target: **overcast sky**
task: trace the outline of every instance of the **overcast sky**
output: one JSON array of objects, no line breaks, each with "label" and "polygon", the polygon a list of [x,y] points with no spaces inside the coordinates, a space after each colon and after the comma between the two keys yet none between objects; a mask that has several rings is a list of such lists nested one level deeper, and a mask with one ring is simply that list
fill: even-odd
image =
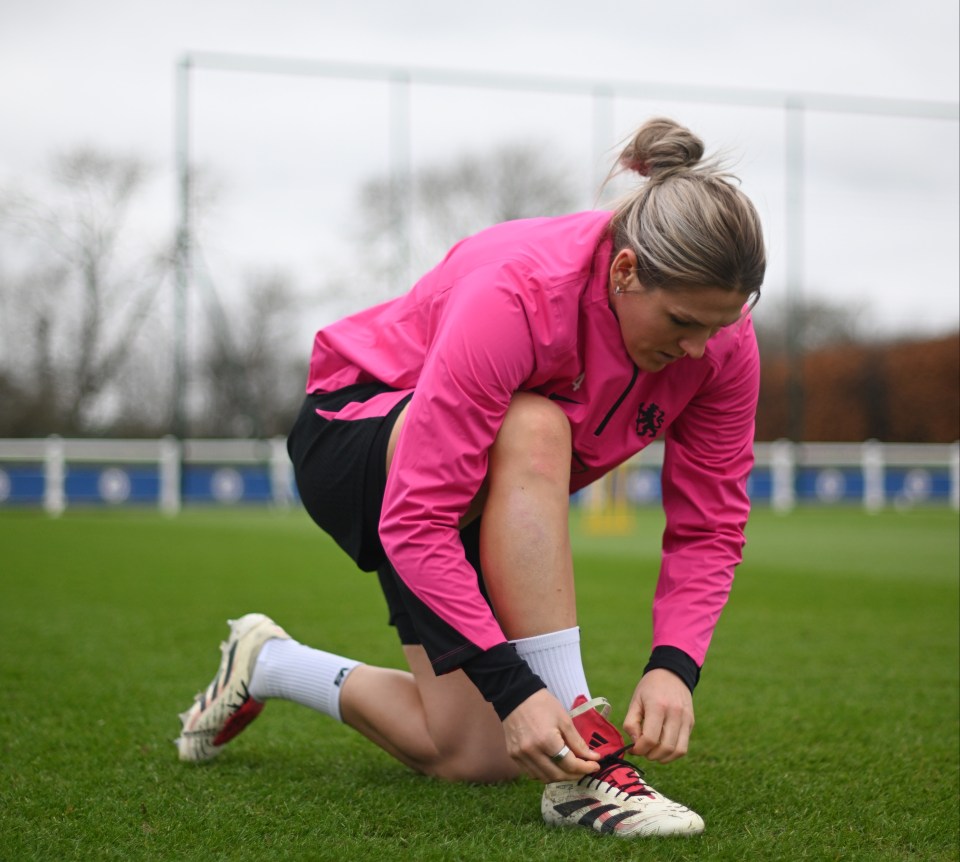
[{"label": "overcast sky", "polygon": [[[488,0],[476,4],[447,0],[154,0],[0,0],[0,184],[28,183],[54,154],[82,144],[147,158],[156,170],[153,216],[160,230],[175,219],[174,121],[176,64],[188,52],[210,52],[573,79],[921,100],[955,105],[958,100],[958,3],[954,0],[689,0],[683,4],[617,0]],[[192,73],[191,143],[197,160],[217,171],[226,189],[206,254],[221,292],[248,269],[281,264],[309,291],[344,262],[337,257],[356,216],[352,200],[361,179],[389,170],[390,87],[384,83],[218,71],[200,68]],[[958,271],[958,121],[903,119],[810,112],[806,115],[804,290],[866,307],[870,325],[881,331],[941,331],[957,327],[960,278]],[[421,85],[410,92],[411,158],[416,166],[519,139],[543,147],[545,157],[569,166],[589,208],[601,168],[590,97]],[[608,107],[609,147],[650,114],[670,113],[702,135],[709,147],[729,150],[766,224],[770,254],[767,295],[783,294],[787,272],[783,111],[636,97],[614,99]]]}]

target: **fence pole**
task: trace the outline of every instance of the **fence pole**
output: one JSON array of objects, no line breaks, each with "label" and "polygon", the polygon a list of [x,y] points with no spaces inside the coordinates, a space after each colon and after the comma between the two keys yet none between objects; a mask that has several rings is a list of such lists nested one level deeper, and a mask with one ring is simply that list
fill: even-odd
[{"label": "fence pole", "polygon": [[882,445],[876,440],[869,440],[862,443],[861,456],[861,462],[864,484],[863,503],[867,512],[874,513],[880,511],[885,503],[885,465]]},{"label": "fence pole", "polygon": [[160,450],[159,472],[160,476],[159,505],[162,512],[168,515],[175,515],[179,513],[181,506],[181,443],[176,437],[169,435],[159,440]]},{"label": "fence pole", "polygon": [[773,509],[777,512],[784,513],[790,512],[795,506],[795,453],[793,441],[782,439],[773,443],[771,447],[771,478],[772,482],[771,497]]},{"label": "fence pole", "polygon": [[803,327],[800,312],[803,302],[805,251],[804,177],[805,141],[805,105],[799,97],[787,98],[785,107],[786,127],[786,189],[787,193],[786,224],[787,236],[785,252],[787,272],[785,297],[787,310],[786,325],[788,437],[796,442],[801,442],[805,436],[805,391],[804,368],[805,351]]},{"label": "fence pole", "polygon": [[293,491],[293,469],[287,452],[285,437],[275,437],[270,440],[270,482],[272,499],[275,505],[286,507],[291,506],[294,498]]},{"label": "fence pole", "polygon": [[44,456],[44,484],[43,505],[48,514],[55,517],[61,516],[66,507],[65,482],[65,448],[63,440],[57,435],[52,435],[47,438]]},{"label": "fence pole", "polygon": [[960,510],[960,442],[956,442],[952,447],[950,459],[950,501],[951,507],[955,510]]}]

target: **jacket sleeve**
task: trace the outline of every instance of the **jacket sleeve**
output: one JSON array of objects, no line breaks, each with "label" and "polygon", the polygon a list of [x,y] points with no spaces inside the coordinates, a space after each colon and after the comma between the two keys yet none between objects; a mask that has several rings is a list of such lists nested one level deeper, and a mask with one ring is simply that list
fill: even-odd
[{"label": "jacket sleeve", "polygon": [[477,575],[466,559],[459,535],[459,522],[486,477],[489,452],[513,395],[533,373],[536,355],[529,318],[538,308],[516,285],[525,275],[502,264],[473,270],[434,298],[428,321],[429,342],[422,372],[409,405],[386,485],[380,527],[382,545],[402,581],[418,600],[469,643],[461,657],[430,656],[438,673],[457,666],[472,655],[502,643],[506,640],[477,584]]},{"label": "jacket sleeve", "polygon": [[672,647],[686,653],[698,666],[702,665],[717,622],[732,587],[735,567],[740,563],[750,505],[746,484],[753,462],[753,441],[759,386],[759,356],[749,315],[738,327],[738,340],[715,377],[692,399],[667,433],[662,481],[666,524],[663,540],[661,568],[653,605],[653,649]]}]

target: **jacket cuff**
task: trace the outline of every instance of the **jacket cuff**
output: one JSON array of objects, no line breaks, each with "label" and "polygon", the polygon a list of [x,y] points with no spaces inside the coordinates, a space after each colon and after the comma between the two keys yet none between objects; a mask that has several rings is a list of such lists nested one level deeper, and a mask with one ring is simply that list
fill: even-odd
[{"label": "jacket cuff", "polygon": [[670,646],[657,646],[653,650],[649,661],[644,670],[644,675],[654,669],[666,669],[677,675],[686,685],[692,694],[700,678],[700,668],[688,654],[678,648]]},{"label": "jacket cuff", "polygon": [[518,706],[529,697],[546,686],[517,653],[512,644],[502,643],[463,662],[461,668],[487,701],[491,703],[502,721]]}]

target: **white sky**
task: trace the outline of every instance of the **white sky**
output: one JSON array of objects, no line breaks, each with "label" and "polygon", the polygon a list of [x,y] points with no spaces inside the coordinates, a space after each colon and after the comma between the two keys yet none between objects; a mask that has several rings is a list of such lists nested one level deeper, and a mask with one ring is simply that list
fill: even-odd
[{"label": "white sky", "polygon": [[[482,3],[416,0],[0,0],[0,184],[28,182],[54,154],[82,144],[147,158],[156,169],[153,218],[158,229],[170,229],[175,214],[174,87],[176,62],[187,52],[227,52],[264,56],[545,76],[958,102],[958,4],[955,0],[688,0],[684,4],[618,0],[486,0]],[[345,265],[344,239],[356,225],[352,198],[361,179],[388,170],[389,87],[383,84],[202,70],[193,72],[192,143],[197,160],[220,175],[226,190],[204,250],[221,294],[248,269],[284,267],[308,290]],[[809,113],[806,126],[807,148],[803,272],[806,292],[867,306],[870,325],[881,331],[945,331],[958,326],[960,145],[957,120],[905,120]],[[570,167],[583,191],[583,208],[591,206],[599,172],[589,98],[429,86],[413,88],[411,156],[415,165],[508,141],[543,143],[545,156]],[[709,149],[728,148],[766,224],[770,254],[767,296],[782,294],[786,278],[784,115],[777,110],[618,98],[611,110],[612,146],[647,116],[667,112],[703,135]],[[320,325],[329,311],[310,310]]]}]

